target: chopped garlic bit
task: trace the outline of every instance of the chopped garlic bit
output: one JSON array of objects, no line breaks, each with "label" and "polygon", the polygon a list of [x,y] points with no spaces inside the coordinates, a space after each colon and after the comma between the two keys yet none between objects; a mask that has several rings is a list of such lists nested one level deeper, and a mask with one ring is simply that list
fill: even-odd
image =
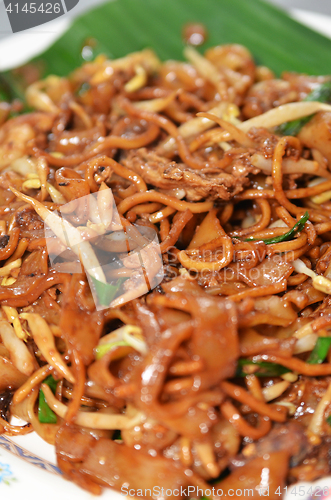
[{"label": "chopped garlic bit", "polygon": [[298,374],[293,372],[289,372],[282,375],[281,376],[282,379],[292,383],[296,382],[298,379]]},{"label": "chopped garlic bit", "polygon": [[[22,190],[25,192],[31,189],[41,189],[42,185],[39,174],[34,173],[27,173],[27,180],[23,182],[22,186]],[[64,197],[53,185],[46,181],[46,190],[50,196],[53,202],[62,205],[66,203],[66,199]]]},{"label": "chopped garlic bit", "polygon": [[1,286],[9,286],[15,283],[16,281],[16,279],[12,277],[4,277],[1,283]]},{"label": "chopped garlic bit", "polygon": [[135,76],[128,82],[125,84],[124,89],[127,92],[134,92],[146,85],[147,81],[147,75],[146,71],[142,65],[138,64],[134,67],[135,72]]},{"label": "chopped garlic bit", "polygon": [[39,178],[31,178],[33,179],[29,179],[23,182],[22,186],[22,190],[25,192],[30,189],[40,189],[41,185]]},{"label": "chopped garlic bit", "polygon": [[296,409],[295,405],[291,402],[285,401],[277,401],[277,405],[280,405],[285,407],[288,408],[288,413],[291,417],[292,416],[296,413]]},{"label": "chopped garlic bit", "polygon": [[22,340],[27,340],[29,333],[22,327],[17,310],[15,308],[8,306],[2,306],[2,309],[7,317],[8,321],[12,324],[17,337]]},{"label": "chopped garlic bit", "polygon": [[331,294],[331,281],[323,276],[321,276],[315,275],[317,276],[313,278],[313,284],[314,288],[327,294]]},{"label": "chopped garlic bit", "polygon": [[49,154],[55,158],[63,158],[64,156],[64,154],[63,153],[54,151],[55,152],[52,152]]},{"label": "chopped garlic bit", "polygon": [[232,103],[229,103],[226,109],[223,114],[222,118],[227,121],[236,125],[240,124],[241,122],[238,118],[239,114],[240,116],[240,112],[239,107]]},{"label": "chopped garlic bit", "polygon": [[5,266],[1,268],[0,269],[0,276],[8,276],[13,269],[16,269],[21,267],[22,261],[20,258],[13,261],[11,262]]},{"label": "chopped garlic bit", "polygon": [[269,386],[263,388],[262,391],[265,401],[268,402],[279,397],[289,386],[291,382],[284,380],[281,382],[279,382]]}]

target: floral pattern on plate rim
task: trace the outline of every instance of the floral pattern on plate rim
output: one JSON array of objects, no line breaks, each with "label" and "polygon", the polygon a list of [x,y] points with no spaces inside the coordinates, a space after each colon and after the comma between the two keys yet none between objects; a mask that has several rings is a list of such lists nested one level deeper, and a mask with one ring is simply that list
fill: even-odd
[{"label": "floral pattern on plate rim", "polygon": [[[58,467],[54,464],[44,459],[39,457],[31,452],[22,447],[18,445],[7,437],[0,434],[0,446],[32,465],[36,466],[41,469],[56,475],[62,475],[62,473]],[[1,463],[0,466],[0,485],[2,476],[1,473]]]},{"label": "floral pattern on plate rim", "polygon": [[16,478],[14,477],[10,467],[8,464],[0,462],[0,484],[5,484],[5,485],[9,486],[13,483],[12,482],[16,481]]},{"label": "floral pattern on plate rim", "polygon": [[[51,473],[57,476],[61,476],[63,475],[60,469],[54,464],[40,457],[20,446],[4,435],[0,435],[0,447],[20,458],[24,461],[41,469]],[[310,494],[312,489],[317,486],[320,493],[322,488],[318,484],[318,480],[313,483],[305,483],[306,488],[307,486],[306,495],[299,497],[303,500],[327,500],[331,500],[331,481],[328,482],[329,486],[326,486],[327,491],[327,495],[321,494]],[[3,463],[0,460],[0,486],[3,484],[10,486],[12,483],[17,481],[12,472],[9,464]],[[283,496],[285,500],[292,500],[293,496],[289,492]],[[326,479],[331,479],[331,477],[327,477]],[[298,486],[303,483],[298,483]],[[261,498],[263,498],[262,494]]]}]

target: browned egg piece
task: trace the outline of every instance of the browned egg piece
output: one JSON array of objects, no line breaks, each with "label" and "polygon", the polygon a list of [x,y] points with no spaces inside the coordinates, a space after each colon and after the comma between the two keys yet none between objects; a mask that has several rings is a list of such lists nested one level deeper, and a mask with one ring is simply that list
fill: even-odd
[{"label": "browned egg piece", "polygon": [[189,23],[184,26],[182,33],[182,37],[185,42],[191,45],[198,46],[203,44],[207,40],[208,36],[206,28],[202,23]]}]

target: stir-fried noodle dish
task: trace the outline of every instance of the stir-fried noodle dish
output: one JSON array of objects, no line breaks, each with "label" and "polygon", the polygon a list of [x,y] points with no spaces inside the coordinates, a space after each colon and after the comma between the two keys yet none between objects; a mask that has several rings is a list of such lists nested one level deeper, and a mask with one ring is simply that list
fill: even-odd
[{"label": "stir-fried noodle dish", "polygon": [[[300,481],[314,481],[330,474],[331,412],[331,109],[331,77],[284,73],[280,80],[266,67],[257,66],[247,49],[237,44],[212,47],[202,56],[192,46],[185,49],[186,62],[162,61],[149,49],[113,61],[100,55],[65,78],[54,76],[30,84],[25,93],[30,112],[17,114],[17,103],[0,102],[0,302],[0,432],[10,437],[35,432],[55,447],[58,465],[65,477],[96,495],[106,486],[137,496],[158,498],[183,496],[217,498],[233,489],[251,489],[251,497],[260,498],[263,488],[270,488],[264,496],[279,498],[287,486]],[[134,243],[128,246],[128,233]]]}]

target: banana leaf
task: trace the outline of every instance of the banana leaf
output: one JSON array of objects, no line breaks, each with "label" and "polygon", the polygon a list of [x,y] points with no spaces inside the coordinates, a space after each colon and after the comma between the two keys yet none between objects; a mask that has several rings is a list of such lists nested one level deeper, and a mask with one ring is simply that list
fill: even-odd
[{"label": "banana leaf", "polygon": [[[219,44],[230,43],[244,44],[253,54],[258,64],[267,65],[279,75],[282,71],[294,71],[312,74],[331,74],[331,40],[321,35],[293,20],[285,12],[262,0],[114,0],[85,13],[75,20],[69,30],[58,39],[49,49],[32,61],[43,68],[43,76],[49,74],[66,75],[83,63],[82,50],[87,40],[96,39],[96,44],[93,55],[104,53],[113,59],[147,47],[153,48],[161,59],[183,59],[184,41],[182,35],[184,25],[193,22],[201,22],[205,27],[209,37],[200,50]],[[0,75],[0,88],[10,89],[12,96],[22,94],[23,83],[15,71],[9,71]]]}]

